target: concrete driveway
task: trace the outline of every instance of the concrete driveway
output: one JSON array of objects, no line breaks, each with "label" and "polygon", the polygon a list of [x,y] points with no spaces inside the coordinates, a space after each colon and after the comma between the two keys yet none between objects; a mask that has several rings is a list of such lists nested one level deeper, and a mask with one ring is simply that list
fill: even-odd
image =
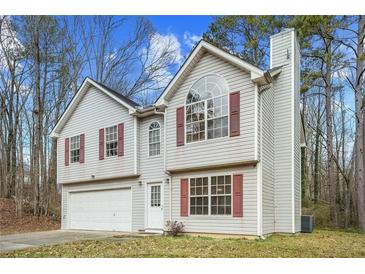
[{"label": "concrete driveway", "polygon": [[[21,249],[58,244],[82,240],[93,240],[102,239],[113,238],[113,236],[126,236],[125,240],[133,238],[131,237],[127,237],[131,234],[117,232],[95,231],[71,230],[53,230],[51,231],[35,232],[18,234],[4,235],[0,235],[0,252],[6,252]],[[120,240],[125,238],[117,238]]]}]

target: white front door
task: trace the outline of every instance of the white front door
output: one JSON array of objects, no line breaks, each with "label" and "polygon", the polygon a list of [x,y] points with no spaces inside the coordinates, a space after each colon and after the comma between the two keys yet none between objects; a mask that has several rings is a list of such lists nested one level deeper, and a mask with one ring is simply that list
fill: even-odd
[{"label": "white front door", "polygon": [[163,229],[163,198],[162,200],[163,194],[163,188],[162,183],[151,183],[153,184],[148,184],[148,198],[147,200],[148,204],[147,209],[148,207],[148,217],[147,215],[148,223],[148,228],[153,229]]}]

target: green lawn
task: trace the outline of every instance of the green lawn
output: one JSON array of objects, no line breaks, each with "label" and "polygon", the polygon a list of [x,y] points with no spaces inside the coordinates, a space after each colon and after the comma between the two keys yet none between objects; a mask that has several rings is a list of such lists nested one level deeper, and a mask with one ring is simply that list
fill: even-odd
[{"label": "green lawn", "polygon": [[351,232],[328,230],[317,230],[311,234],[300,234],[291,236],[283,235],[274,235],[265,240],[247,240],[235,238],[224,239],[220,239],[208,237],[186,236],[174,237],[143,237],[127,241],[120,241],[113,239],[86,241],[81,241],[67,244],[63,244],[50,247],[44,247],[13,252],[4,254],[0,254],[1,257],[204,257],[208,258],[213,257],[365,257],[365,233]]}]

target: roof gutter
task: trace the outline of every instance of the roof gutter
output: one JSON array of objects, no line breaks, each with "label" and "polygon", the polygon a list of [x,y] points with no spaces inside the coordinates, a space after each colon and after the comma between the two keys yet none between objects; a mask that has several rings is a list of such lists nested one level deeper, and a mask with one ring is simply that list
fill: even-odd
[{"label": "roof gutter", "polygon": [[[155,105],[140,109],[135,109],[137,110],[133,113],[131,114],[140,118],[142,118],[147,117],[153,115],[164,115],[164,111],[162,111],[158,111],[158,107]],[[166,108],[164,107],[163,107],[163,110]]]}]

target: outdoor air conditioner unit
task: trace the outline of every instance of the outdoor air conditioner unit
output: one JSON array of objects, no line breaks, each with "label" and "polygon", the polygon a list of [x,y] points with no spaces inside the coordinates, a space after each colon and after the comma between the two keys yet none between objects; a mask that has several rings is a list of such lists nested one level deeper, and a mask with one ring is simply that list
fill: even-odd
[{"label": "outdoor air conditioner unit", "polygon": [[301,232],[306,233],[312,233],[314,226],[314,216],[312,215],[302,215],[301,218]]}]

